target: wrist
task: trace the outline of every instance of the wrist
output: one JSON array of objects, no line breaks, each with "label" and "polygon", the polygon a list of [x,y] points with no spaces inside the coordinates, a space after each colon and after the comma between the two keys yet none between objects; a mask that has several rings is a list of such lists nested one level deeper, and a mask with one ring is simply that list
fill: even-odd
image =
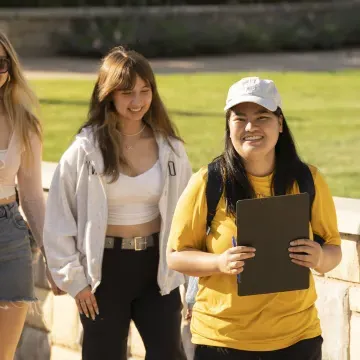
[{"label": "wrist", "polygon": [[214,273],[222,273],[221,258],[221,253],[220,255],[218,254],[214,254],[214,266],[213,264]]},{"label": "wrist", "polygon": [[322,271],[324,260],[324,253],[322,248],[321,247],[319,258],[317,263],[315,267],[314,266],[314,270],[318,272],[318,273],[322,273]]}]

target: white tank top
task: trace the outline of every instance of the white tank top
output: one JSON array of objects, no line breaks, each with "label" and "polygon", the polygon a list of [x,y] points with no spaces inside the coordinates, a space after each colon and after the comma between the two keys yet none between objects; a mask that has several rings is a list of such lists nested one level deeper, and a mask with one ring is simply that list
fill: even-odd
[{"label": "white tank top", "polygon": [[[13,185],[7,185],[3,184],[3,181],[1,181],[1,174],[0,177],[0,199],[5,199],[10,197],[14,195],[15,193],[15,186]],[[0,150],[0,170],[4,169],[6,164],[5,163],[6,156],[7,152],[7,150]]]},{"label": "white tank top", "polygon": [[162,174],[159,159],[152,168],[141,174],[135,177],[131,177],[120,173],[118,180],[113,183],[106,183],[105,187],[108,204],[108,225],[135,225],[150,222],[159,216],[159,202],[163,188]]}]

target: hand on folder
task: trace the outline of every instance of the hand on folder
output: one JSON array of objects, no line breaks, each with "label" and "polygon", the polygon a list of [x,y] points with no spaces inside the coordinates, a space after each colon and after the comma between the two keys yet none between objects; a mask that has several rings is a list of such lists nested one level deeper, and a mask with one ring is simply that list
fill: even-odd
[{"label": "hand on folder", "polygon": [[290,242],[289,253],[292,262],[301,266],[316,269],[314,268],[319,268],[322,262],[323,255],[323,251],[321,246],[316,242],[309,239],[298,239]]},{"label": "hand on folder", "polygon": [[256,249],[252,247],[242,246],[237,246],[228,249],[218,257],[218,263],[217,263],[219,271],[222,273],[233,275],[238,274],[242,272],[245,264],[245,260],[254,257]]}]

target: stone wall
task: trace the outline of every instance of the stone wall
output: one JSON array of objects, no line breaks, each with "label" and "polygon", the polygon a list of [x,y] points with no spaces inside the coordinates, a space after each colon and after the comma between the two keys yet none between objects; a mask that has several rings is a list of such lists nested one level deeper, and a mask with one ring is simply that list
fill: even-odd
[{"label": "stone wall", "polygon": [[[334,197],[342,240],[343,259],[338,267],[324,276],[314,275],[318,294],[317,306],[321,320],[324,340],[323,351],[323,360],[360,360],[360,215],[360,200]],[[46,280],[43,262],[39,259],[36,264],[35,271],[36,293],[39,299],[38,308],[28,316],[17,353],[16,360],[81,360],[81,342],[82,330],[75,304],[72,298],[67,295],[55,297],[50,291]],[[134,358],[143,360],[144,350],[139,334],[133,325],[130,332],[129,353]],[[43,180],[44,188],[48,190],[55,164],[44,163],[43,170]],[[183,333],[189,333],[188,324],[183,323]],[[187,351],[191,352],[191,347],[186,346]]]}]

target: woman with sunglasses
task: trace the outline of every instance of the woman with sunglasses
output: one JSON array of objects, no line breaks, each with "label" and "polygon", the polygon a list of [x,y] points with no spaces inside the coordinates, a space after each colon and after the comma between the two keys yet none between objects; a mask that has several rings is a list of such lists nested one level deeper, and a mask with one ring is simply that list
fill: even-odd
[{"label": "woman with sunglasses", "polygon": [[[341,259],[340,236],[338,231],[334,203],[327,185],[321,174],[315,167],[307,165],[300,160],[290,131],[282,111],[281,99],[273,81],[250,76],[237,82],[230,88],[225,108],[225,151],[211,164],[217,166],[224,191],[218,203],[210,229],[207,233],[207,219],[208,207],[206,189],[208,178],[208,168],[203,168],[193,176],[178,203],[174,216],[170,234],[167,260],[170,268],[188,275],[199,277],[199,284],[191,320],[192,342],[196,344],[195,360],[321,360],[322,337],[320,323],[315,305],[316,291],[313,276],[309,271],[310,287],[305,290],[282,292],[249,296],[238,296],[237,274],[248,271],[246,264],[261,250],[250,247],[233,245],[232,238],[238,231],[235,222],[237,200],[244,199],[269,197],[275,194],[298,194],[300,185],[309,173],[315,188],[315,196],[312,206],[309,239],[289,239],[288,260],[299,266],[313,269],[320,273],[325,273],[336,267]],[[263,222],[260,216],[255,220],[260,228]],[[277,241],[269,237],[263,241]],[[323,245],[317,241],[321,237]]]},{"label": "woman with sunglasses", "polygon": [[32,271],[32,257],[27,225],[19,212],[18,206],[16,201],[15,178],[17,179],[20,201],[33,235],[42,250],[42,235],[45,209],[41,178],[41,156],[42,150],[40,121],[34,111],[37,105],[37,100],[27,84],[23,74],[15,51],[6,36],[0,32],[0,335],[0,360],[12,360],[14,356],[30,303],[35,301]]}]

